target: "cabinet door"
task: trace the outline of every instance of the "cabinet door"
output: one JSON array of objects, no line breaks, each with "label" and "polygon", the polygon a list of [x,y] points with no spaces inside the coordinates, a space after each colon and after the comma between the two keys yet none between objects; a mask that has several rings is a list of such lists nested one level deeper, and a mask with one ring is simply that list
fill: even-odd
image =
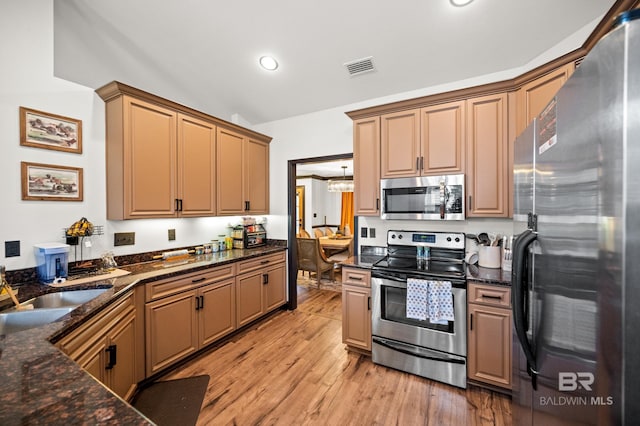
[{"label": "cabinet door", "polygon": [[468,198],[467,205],[467,217],[507,217],[509,213],[508,208],[508,197],[509,191],[508,182],[507,115],[507,94],[497,94],[467,100],[467,174],[466,185]]},{"label": "cabinet door", "polygon": [[201,297],[201,308],[198,312],[199,337],[200,347],[204,346],[235,330],[236,319],[235,304],[235,279],[231,278],[218,283],[206,286],[199,291],[198,297]]},{"label": "cabinet door", "polygon": [[231,131],[218,127],[217,132],[217,175],[216,179],[217,187],[217,209],[219,215],[232,215],[243,214],[245,210],[244,184],[243,180],[245,175],[243,168],[244,137]]},{"label": "cabinet door", "polygon": [[381,117],[381,178],[406,177],[419,176],[420,156],[420,110],[415,110],[405,111],[383,115]]},{"label": "cabinet door", "polygon": [[[137,349],[136,340],[136,318],[135,313],[130,313],[126,318],[122,319],[120,323],[109,333],[109,345],[116,347],[116,364],[107,373],[109,377],[108,386],[119,396],[126,400],[130,396],[132,395],[137,385],[136,374],[136,353]],[[109,353],[106,356],[108,365],[109,359]]]},{"label": "cabinet door", "polygon": [[343,309],[342,313],[343,317],[342,324],[343,325],[342,338],[343,343],[355,347],[370,351],[372,342],[371,333],[371,318],[370,295],[370,289],[361,287],[343,285]]},{"label": "cabinet door", "polygon": [[102,337],[99,341],[87,348],[85,352],[81,354],[70,354],[70,357],[76,361],[80,367],[84,369],[96,379],[107,386],[106,371],[105,369],[106,365],[106,354],[105,350],[107,346],[106,341],[107,341],[106,337]]},{"label": "cabinet door", "polygon": [[245,197],[249,208],[246,213],[255,214],[269,214],[269,144],[251,139],[245,139],[246,146],[244,154],[244,164],[245,180],[244,189]]},{"label": "cabinet door", "polygon": [[180,359],[198,350],[197,319],[196,315],[195,290],[182,293],[153,302],[146,305],[146,324],[147,376],[152,374]]},{"label": "cabinet door", "polygon": [[265,293],[264,298],[265,304],[264,311],[268,312],[286,303],[286,271],[285,264],[283,263],[275,267],[269,269],[264,273],[267,275],[266,282],[264,285],[264,289]]},{"label": "cabinet door", "polygon": [[517,130],[517,134],[520,134],[536,116],[542,112],[542,111],[568,79],[575,69],[575,64],[571,62],[522,86],[518,93]]},{"label": "cabinet door", "polygon": [[354,205],[355,215],[366,216],[379,216],[380,178],[380,121],[379,117],[373,117],[354,121],[353,149],[354,155]]},{"label": "cabinet door", "polygon": [[215,142],[216,138],[216,126],[210,123],[187,116],[183,114],[178,114],[178,182],[179,186],[178,197],[181,201],[180,216],[212,216],[216,214],[216,164],[215,160],[216,150]]},{"label": "cabinet door", "polygon": [[[177,196],[176,173],[176,153],[177,116],[175,112],[134,98],[125,97],[123,126],[125,134],[122,170],[124,174],[124,211],[127,218],[175,217],[177,213],[174,206]],[[118,165],[109,163],[106,167],[118,167]]]},{"label": "cabinet door", "polygon": [[237,276],[236,285],[236,298],[237,320],[237,326],[240,327],[260,317],[263,312],[263,275],[262,271],[257,271],[245,274]]},{"label": "cabinet door", "polygon": [[428,175],[450,173],[464,173],[465,109],[465,102],[461,101],[421,108],[421,174]]},{"label": "cabinet door", "polygon": [[468,368],[469,378],[490,384],[506,388],[511,388],[511,310],[473,304],[469,304],[468,309],[469,314],[468,322],[469,326],[468,335]]}]

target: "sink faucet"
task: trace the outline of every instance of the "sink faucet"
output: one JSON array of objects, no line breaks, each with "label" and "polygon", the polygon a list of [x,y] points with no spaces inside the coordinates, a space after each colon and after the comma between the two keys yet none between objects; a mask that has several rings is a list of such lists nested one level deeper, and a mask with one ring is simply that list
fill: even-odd
[{"label": "sink faucet", "polygon": [[5,277],[6,275],[6,270],[4,265],[0,265],[0,293],[2,293],[2,290],[6,290],[15,305],[17,310],[24,309],[30,309],[20,305],[18,300],[10,286]]}]

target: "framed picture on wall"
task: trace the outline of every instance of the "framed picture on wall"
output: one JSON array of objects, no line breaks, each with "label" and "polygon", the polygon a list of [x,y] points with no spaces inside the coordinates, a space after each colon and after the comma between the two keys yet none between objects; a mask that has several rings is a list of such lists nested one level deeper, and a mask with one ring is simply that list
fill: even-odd
[{"label": "framed picture on wall", "polygon": [[82,154],[82,121],[75,119],[22,107],[20,107],[20,145],[68,152]]},{"label": "framed picture on wall", "polygon": [[21,162],[22,200],[28,200],[51,201],[83,201],[83,169],[81,168],[24,162]]}]

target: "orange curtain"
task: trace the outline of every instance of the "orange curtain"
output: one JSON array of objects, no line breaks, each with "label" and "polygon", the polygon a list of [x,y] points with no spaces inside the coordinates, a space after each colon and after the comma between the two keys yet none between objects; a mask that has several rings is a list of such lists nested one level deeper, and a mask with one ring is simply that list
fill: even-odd
[{"label": "orange curtain", "polygon": [[349,225],[352,235],[355,233],[354,224],[354,215],[353,196],[353,192],[342,192],[341,220],[340,224],[340,228],[344,230],[345,225]]}]

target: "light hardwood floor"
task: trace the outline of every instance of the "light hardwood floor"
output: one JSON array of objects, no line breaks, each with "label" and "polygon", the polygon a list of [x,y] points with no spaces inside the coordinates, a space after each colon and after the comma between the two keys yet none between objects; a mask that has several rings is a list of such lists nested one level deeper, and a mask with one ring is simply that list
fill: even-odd
[{"label": "light hardwood floor", "polygon": [[449,425],[511,425],[511,401],[507,396],[474,387],[464,390],[373,364],[371,358],[346,351],[341,341],[341,292],[299,288],[299,305],[297,311],[281,311],[215,350],[203,355],[165,376],[162,380],[181,378],[208,373],[210,381],[198,422],[202,425]]}]

